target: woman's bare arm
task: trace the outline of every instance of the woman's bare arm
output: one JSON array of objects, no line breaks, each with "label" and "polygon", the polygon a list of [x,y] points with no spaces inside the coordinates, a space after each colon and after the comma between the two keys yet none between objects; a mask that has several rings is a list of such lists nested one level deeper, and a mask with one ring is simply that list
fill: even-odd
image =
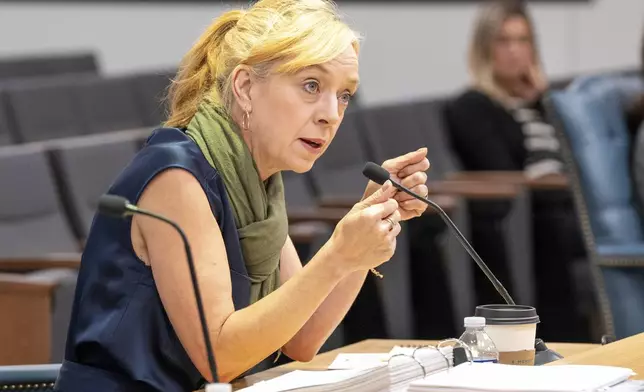
[{"label": "woman's bare arm", "polygon": [[[235,311],[232,300],[230,274],[224,242],[219,227],[212,214],[206,195],[197,180],[189,173],[181,169],[169,169],[158,175],[147,187],[138,203],[140,207],[159,213],[177,222],[184,230],[191,243],[209,328],[214,347],[220,379],[229,381],[250,368],[286,344],[305,324],[337,284],[348,274],[362,267],[352,252],[339,252],[331,241],[296,275],[274,292],[251,306]],[[161,299],[175,331],[194,364],[206,378],[211,379],[195,302],[189,276],[189,270],[181,241],[177,233],[166,224],[145,217],[135,216],[133,223],[132,239],[137,253],[150,264]],[[343,236],[356,241],[341,246],[348,249],[356,248],[356,252],[366,252],[359,246],[364,242],[364,248],[374,253],[370,263],[384,258],[390,250],[386,244],[380,244],[385,237],[380,236],[382,218],[394,212],[397,207],[395,201],[384,198],[380,204],[376,203],[358,217],[352,227],[371,230],[372,243],[367,244],[362,235]],[[344,253],[349,255],[343,260]]]},{"label": "woman's bare arm", "polygon": [[[339,282],[312,316],[290,341],[283,348],[283,352],[292,359],[305,362],[311,360],[317,353],[321,347],[342,320],[355,300],[365,280],[367,274],[366,270],[352,272]],[[292,241],[289,237],[282,251],[281,264],[281,281],[286,282],[302,270],[302,265]]]}]

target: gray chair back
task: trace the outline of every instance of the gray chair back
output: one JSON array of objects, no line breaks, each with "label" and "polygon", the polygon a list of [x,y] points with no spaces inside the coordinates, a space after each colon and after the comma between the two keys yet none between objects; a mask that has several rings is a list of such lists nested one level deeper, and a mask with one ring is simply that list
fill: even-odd
[{"label": "gray chair back", "polygon": [[428,156],[430,156],[433,171],[437,172],[441,177],[456,171],[462,170],[462,165],[459,159],[451,147],[449,136],[449,130],[445,115],[445,109],[448,101],[445,99],[432,99],[418,102],[411,105],[412,115],[410,116],[419,118],[422,128],[421,135],[424,140],[424,144],[428,149]]},{"label": "gray chair back", "polygon": [[71,230],[58,197],[58,193],[44,148],[36,145],[25,145],[23,146],[7,146],[0,149],[0,224],[0,257],[38,256],[54,253],[73,253],[79,251],[79,244]]},{"label": "gray chair back", "polygon": [[381,164],[384,160],[405,154],[425,146],[424,141],[420,133],[420,121],[412,116],[412,106],[409,104],[394,105],[381,107],[372,107],[363,111],[363,122],[364,126],[360,129],[364,132],[366,143],[369,147],[369,158]]},{"label": "gray chair back", "polygon": [[144,125],[150,127],[157,127],[167,119],[167,103],[164,99],[173,77],[174,77],[175,71],[157,72],[137,75],[133,77],[136,96],[141,110],[141,114],[144,119]]},{"label": "gray chair back", "polygon": [[145,126],[145,121],[140,109],[135,92],[134,81],[131,77],[115,77],[109,78],[97,77],[92,79],[86,79],[74,85],[74,93],[79,106],[78,116],[82,116],[87,127],[87,132],[92,134],[139,128]]},{"label": "gray chair back", "polygon": [[[424,110],[427,105],[414,103],[388,106],[368,109],[364,113],[364,132],[370,148],[372,160],[379,162],[411,152],[423,147],[428,147],[428,157],[433,165],[428,173],[429,181],[441,179],[444,174],[445,166],[439,158],[444,152],[439,155],[440,145],[431,145],[431,151],[425,133],[434,133],[433,129],[427,128]],[[460,325],[464,317],[470,314],[474,303],[474,292],[470,288],[472,284],[472,262],[455,237],[445,229],[446,238],[426,238],[440,244],[444,258],[443,267],[446,271],[445,279],[449,281],[452,301],[452,308],[455,319],[456,325]],[[468,237],[468,224],[465,204],[461,200],[451,217]],[[425,216],[418,219],[439,219],[437,215]],[[436,152],[436,156],[429,153]]]},{"label": "gray chair back", "polygon": [[[358,110],[347,113],[333,141],[325,153],[316,163],[311,173],[312,178],[319,197],[352,197],[357,202],[361,197],[368,181],[362,174],[363,165],[369,160],[365,141],[360,129],[365,125],[361,122],[365,111]],[[385,318],[385,327],[389,338],[413,338],[413,316],[410,279],[409,245],[405,233],[398,236],[396,252],[390,261],[379,268],[387,278],[376,280],[381,305]]]},{"label": "gray chair back", "polygon": [[368,159],[366,149],[359,130],[362,112],[361,111],[347,113],[334,139],[324,154],[315,164],[310,172],[318,197],[355,197],[357,202],[362,195],[368,181],[362,174],[362,170]]},{"label": "gray chair back", "polygon": [[7,108],[6,96],[4,91],[0,90],[0,146],[5,145],[12,144],[17,142],[11,125],[11,120]]},{"label": "gray chair back", "polygon": [[106,192],[112,183],[135,155],[141,138],[140,132],[148,132],[144,130],[139,132],[129,131],[88,136],[68,139],[52,142],[50,147],[54,166],[58,177],[62,185],[64,201],[70,213],[71,221],[80,238],[87,239],[97,208],[100,196]]},{"label": "gray chair back", "polygon": [[316,200],[314,191],[308,178],[307,174],[300,174],[290,171],[284,171],[282,174],[285,190],[285,196],[287,209],[290,207],[294,207],[298,208],[303,207],[310,208],[316,206]]},{"label": "gray chair back", "polygon": [[17,57],[0,60],[0,79],[13,79],[79,73],[91,73],[95,74],[99,71],[95,55],[92,53],[71,53],[67,54],[48,55]]},{"label": "gray chair back", "polygon": [[15,124],[15,130],[21,142],[30,142],[82,135],[87,132],[87,126],[79,109],[79,104],[74,92],[74,85],[86,77],[72,77],[67,76],[52,78],[39,78],[7,84],[6,88],[7,94],[7,106],[11,113]]}]

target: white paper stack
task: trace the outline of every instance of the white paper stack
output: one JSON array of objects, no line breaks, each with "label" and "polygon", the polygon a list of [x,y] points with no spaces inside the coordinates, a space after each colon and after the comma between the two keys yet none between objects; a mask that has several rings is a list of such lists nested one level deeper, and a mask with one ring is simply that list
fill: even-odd
[{"label": "white paper stack", "polygon": [[390,353],[389,367],[390,383],[390,391],[395,392],[404,391],[412,381],[417,380],[429,375],[446,370],[453,365],[453,360],[452,347],[440,348],[440,352],[434,348],[423,348],[417,349],[411,348],[395,347]]},{"label": "white paper stack", "polygon": [[295,391],[318,392],[336,391],[361,392],[384,392],[389,391],[389,378],[387,365],[368,369],[343,370],[309,371],[297,370],[267,381],[260,382],[251,387],[240,390],[246,392],[272,392]]},{"label": "white paper stack", "polygon": [[478,391],[493,392],[499,391],[534,392],[576,392],[603,391],[628,379],[633,373],[631,369],[617,367],[577,365],[541,366],[516,366],[497,364],[471,363],[465,363],[446,371],[434,374],[424,379],[412,382],[408,388],[408,392],[438,392],[447,391],[454,392],[469,391],[474,392]]},{"label": "white paper stack", "polygon": [[419,379],[426,375],[445,370],[448,366],[452,366],[452,347],[441,348],[440,352],[434,348],[423,348],[417,349],[411,348],[395,347],[390,353],[380,354],[340,354],[328,368],[334,370],[318,371],[309,371],[297,370],[267,381],[262,382],[241,390],[245,392],[282,392],[287,391],[310,392],[344,391],[349,392],[402,392],[407,388],[411,381]]},{"label": "white paper stack", "polygon": [[608,390],[611,392],[644,392],[644,380],[629,380],[622,383],[618,384]]}]

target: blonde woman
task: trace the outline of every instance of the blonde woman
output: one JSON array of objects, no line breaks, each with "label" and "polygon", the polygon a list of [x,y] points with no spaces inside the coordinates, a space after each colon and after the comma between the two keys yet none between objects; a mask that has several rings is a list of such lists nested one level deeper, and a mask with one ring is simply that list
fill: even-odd
[{"label": "blonde woman", "polygon": [[[391,184],[368,184],[363,197],[337,226],[331,238],[303,268],[289,236],[280,171],[306,172],[332,141],[358,83],[358,37],[340,18],[331,2],[320,0],[261,0],[247,10],[228,11],[216,19],[185,57],[170,93],[171,111],[165,128],[156,130],[143,148],[109,190],[175,221],[184,229],[191,243],[221,381],[230,381],[279,350],[295,360],[309,361],[343,318],[358,293],[369,270],[389,260],[395,249],[401,221],[420,215],[426,206],[395,192]],[[97,216],[84,251],[67,343],[66,357],[56,387],[60,391],[185,391],[197,389],[211,378],[182,243],[176,233],[168,226],[143,217],[124,221]],[[425,148],[383,163],[392,175],[420,194],[427,194],[425,171],[429,168]]]},{"label": "blonde woman", "polygon": [[[559,151],[560,146],[553,128],[545,116],[540,99],[547,86],[540,59],[533,26],[524,1],[491,1],[482,6],[474,28],[469,57],[472,86],[448,106],[447,115],[452,145],[467,170],[490,171],[523,171],[527,176],[535,178],[564,171]],[[534,280],[537,291],[537,305],[541,316],[540,336],[549,341],[586,341],[590,338],[587,323],[577,311],[579,302],[572,291],[571,262],[584,259],[585,254],[570,192],[534,192],[532,199],[533,209]],[[473,238],[488,260],[499,262],[505,258],[504,246],[495,227],[499,227],[498,220],[508,209],[494,209],[477,208],[477,219],[472,222]],[[481,281],[478,300],[484,303],[496,300],[497,296],[485,281]],[[500,262],[495,269],[502,276],[509,276],[510,267]]]}]

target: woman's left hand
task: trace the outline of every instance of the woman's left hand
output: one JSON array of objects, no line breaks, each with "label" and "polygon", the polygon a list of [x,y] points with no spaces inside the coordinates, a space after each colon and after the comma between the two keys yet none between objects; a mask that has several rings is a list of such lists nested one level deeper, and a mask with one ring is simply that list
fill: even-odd
[{"label": "woman's left hand", "polygon": [[[391,179],[401,184],[416,193],[422,196],[427,196],[428,192],[426,171],[430,168],[430,163],[426,157],[427,153],[427,148],[422,148],[418,150],[386,161],[381,166],[391,174]],[[410,196],[405,193],[398,191],[393,198],[400,204],[398,210],[401,216],[401,220],[407,220],[422,215],[427,208],[427,204]],[[369,196],[381,186],[369,180],[363,199]]]}]

